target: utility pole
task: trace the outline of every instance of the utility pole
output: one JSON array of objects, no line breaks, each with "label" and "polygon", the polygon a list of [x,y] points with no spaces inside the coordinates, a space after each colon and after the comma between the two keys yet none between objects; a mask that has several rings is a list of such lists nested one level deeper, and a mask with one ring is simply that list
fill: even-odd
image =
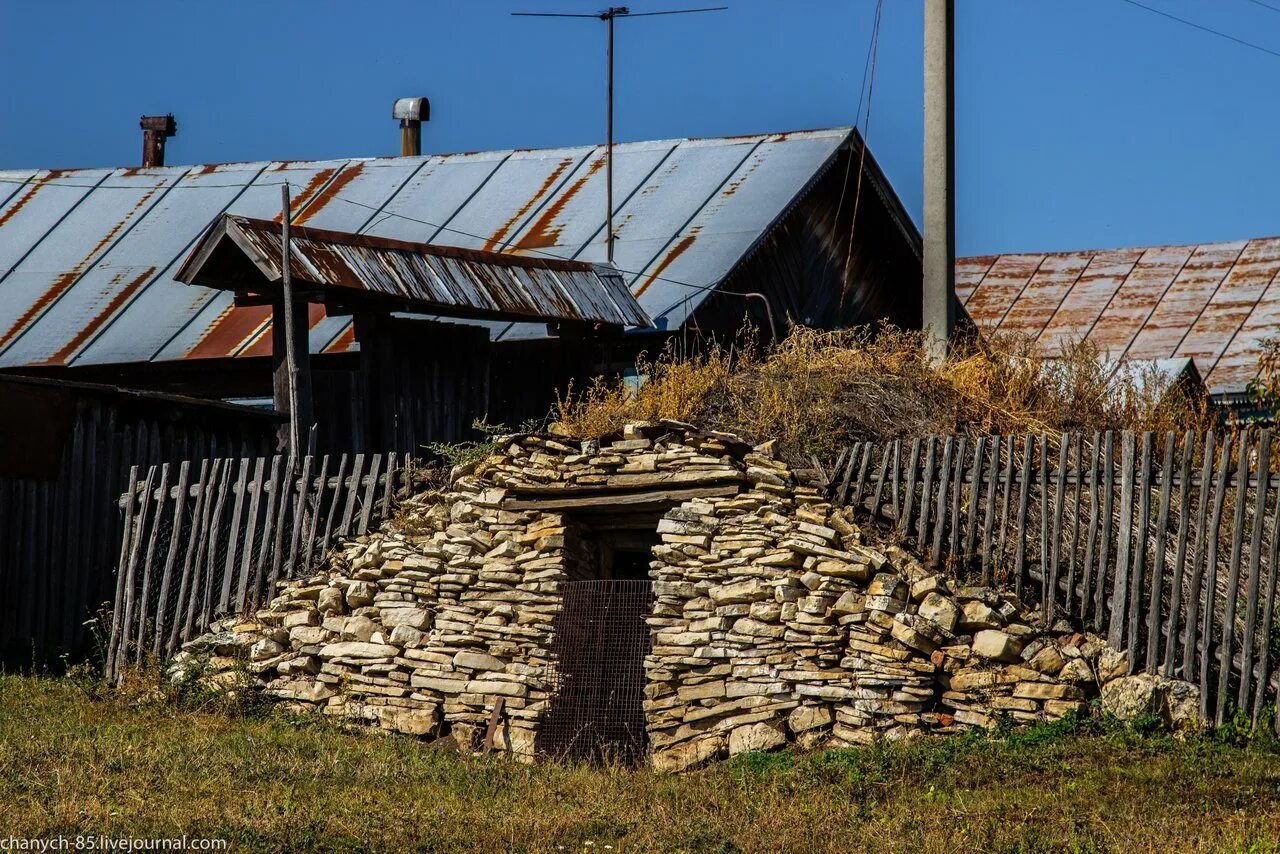
[{"label": "utility pole", "polygon": [[924,210],[922,324],[926,332],[929,357],[936,363],[944,358],[955,327],[955,299],[954,276],[955,254],[954,65],[954,0],[924,0]]}]

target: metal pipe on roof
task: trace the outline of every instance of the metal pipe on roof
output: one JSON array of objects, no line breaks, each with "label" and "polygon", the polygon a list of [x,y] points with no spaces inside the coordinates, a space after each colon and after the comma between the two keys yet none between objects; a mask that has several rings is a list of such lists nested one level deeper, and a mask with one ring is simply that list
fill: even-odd
[{"label": "metal pipe on roof", "polygon": [[142,168],[161,167],[165,165],[165,139],[176,135],[176,122],[172,113],[161,116],[143,116],[140,120],[140,127],[143,131],[143,139]]},{"label": "metal pipe on roof", "polygon": [[393,105],[392,117],[400,121],[401,139],[401,156],[421,156],[421,122],[429,120],[430,108],[429,100],[423,96],[416,98],[401,98],[396,100]]}]

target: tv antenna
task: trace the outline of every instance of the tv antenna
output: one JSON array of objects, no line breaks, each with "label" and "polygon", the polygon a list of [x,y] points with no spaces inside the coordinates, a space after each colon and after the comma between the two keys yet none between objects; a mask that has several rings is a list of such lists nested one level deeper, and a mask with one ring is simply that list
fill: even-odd
[{"label": "tv antenna", "polygon": [[613,94],[614,62],[614,23],[616,19],[628,17],[646,17],[719,11],[726,10],[728,6],[722,6],[632,13],[628,7],[610,7],[597,13],[521,12],[513,12],[512,16],[529,17],[595,19],[605,22],[606,26],[606,214],[607,259],[611,264],[614,258],[613,207]]}]

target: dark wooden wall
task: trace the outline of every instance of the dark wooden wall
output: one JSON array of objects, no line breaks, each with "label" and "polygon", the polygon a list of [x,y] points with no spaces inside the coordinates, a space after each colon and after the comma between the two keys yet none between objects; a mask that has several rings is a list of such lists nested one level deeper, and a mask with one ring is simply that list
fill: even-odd
[{"label": "dark wooden wall", "polygon": [[121,539],[120,515],[117,502],[127,486],[129,467],[219,456],[265,454],[273,447],[276,419],[272,414],[91,385],[0,376],[0,664],[6,667],[59,666],[63,654],[74,660],[93,650],[93,630],[84,624],[112,595]]}]

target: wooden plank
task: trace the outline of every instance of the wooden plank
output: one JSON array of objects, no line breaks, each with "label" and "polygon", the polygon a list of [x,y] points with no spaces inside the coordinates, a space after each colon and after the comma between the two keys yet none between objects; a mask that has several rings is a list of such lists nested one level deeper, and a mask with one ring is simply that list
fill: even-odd
[{"label": "wooden plank", "polygon": [[127,661],[136,602],[136,578],[139,562],[142,556],[142,543],[147,530],[148,520],[151,516],[151,508],[154,501],[152,490],[157,467],[153,465],[149,467],[144,483],[137,518],[137,532],[131,544],[125,582],[124,614],[121,627],[120,646],[116,660],[117,664]]},{"label": "wooden plank", "polygon": [[893,454],[891,488],[891,504],[893,508],[895,523],[899,523],[901,516],[900,489],[901,451],[901,439],[895,439],[893,445]]},{"label": "wooden plank", "polygon": [[1201,693],[1201,720],[1211,721],[1210,688],[1211,648],[1213,633],[1220,529],[1229,476],[1232,445],[1232,436],[1228,434],[1224,436],[1215,485],[1213,513],[1210,523],[1206,559],[1206,579],[1204,589],[1204,605],[1201,621],[1201,644],[1199,678]]},{"label": "wooden plank", "polygon": [[993,559],[993,577],[996,569],[1006,566],[1005,561],[1007,537],[1009,528],[1008,523],[1009,513],[1014,482],[1015,437],[1011,435],[1005,438],[1005,464],[1003,476],[1003,488],[1002,492],[999,543],[997,549],[997,559]]},{"label": "wooden plank", "polygon": [[1224,591],[1224,612],[1222,638],[1219,648],[1219,668],[1215,714],[1216,725],[1221,726],[1224,720],[1234,653],[1235,627],[1245,526],[1245,515],[1248,496],[1249,435],[1247,431],[1241,435],[1238,454],[1239,458],[1235,481],[1235,505],[1233,515],[1227,584]]},{"label": "wooden plank", "polygon": [[1024,580],[1026,573],[1026,529],[1034,443],[1033,437],[1029,435],[1024,438],[1022,466],[1020,472],[1019,499],[1015,529],[1015,554],[1014,575],[1015,593],[1020,600],[1024,596]]},{"label": "wooden plank", "polygon": [[1268,575],[1267,590],[1263,615],[1259,660],[1259,686],[1253,697],[1252,719],[1253,725],[1258,726],[1263,706],[1267,698],[1267,690],[1271,681],[1270,662],[1270,652],[1278,576],[1277,562],[1280,557],[1280,495],[1278,495],[1273,510],[1267,561]]},{"label": "wooden plank", "polygon": [[287,505],[293,505],[293,514],[291,520],[288,550],[286,556],[282,546],[277,546],[277,553],[273,558],[272,574],[268,587],[268,596],[273,595],[276,581],[280,578],[283,564],[290,567],[294,565],[303,534],[307,529],[307,498],[311,482],[311,474],[314,457],[310,455],[304,456],[300,476],[295,466],[296,460],[291,454],[285,472],[285,487],[281,497],[281,513],[279,531],[283,533],[286,518],[285,509]]},{"label": "wooden plank", "polygon": [[378,490],[378,473],[383,463],[383,456],[376,452],[369,464],[369,484],[365,489],[364,505],[360,509],[360,521],[355,533],[363,535],[369,533],[369,526],[371,517],[374,510],[374,496]]},{"label": "wooden plank", "polygon": [[[231,594],[237,565],[238,549],[240,544],[241,520],[247,489],[247,483],[251,462],[251,458],[243,457],[240,462],[239,470],[233,490],[234,500],[231,520],[228,532],[226,557],[217,608],[217,613],[222,616],[231,610]],[[245,542],[245,549],[249,548],[251,544]]]},{"label": "wooden plank", "polygon": [[1181,620],[1185,567],[1191,510],[1189,504],[1191,481],[1191,469],[1195,444],[1195,432],[1188,429],[1183,438],[1183,442],[1178,499],[1179,519],[1176,540],[1176,548],[1171,582],[1170,605],[1165,625],[1165,642],[1162,674],[1166,677],[1173,678],[1178,634],[1177,628]]},{"label": "wooden plank", "polygon": [[153,498],[155,506],[153,522],[142,570],[142,582],[139,600],[139,612],[135,664],[142,665],[146,650],[146,631],[153,580],[159,573],[155,566],[155,554],[161,526],[169,505],[168,489],[170,464],[166,462],[161,465],[161,474],[158,490],[158,495]]},{"label": "wooden plank", "polygon": [[986,472],[986,511],[984,517],[983,532],[981,548],[981,577],[983,586],[990,586],[993,582],[993,567],[991,547],[996,507],[996,495],[1000,465],[1000,457],[1003,443],[1000,435],[993,437],[989,463]]},{"label": "wooden plank", "polygon": [[1079,616],[1082,621],[1087,620],[1092,611],[1090,607],[1093,602],[1092,581],[1093,561],[1100,514],[1101,488],[1098,466],[1101,453],[1102,434],[1095,430],[1089,455],[1090,467],[1088,478],[1089,502],[1089,522],[1085,540],[1085,549],[1082,566],[1081,598]]},{"label": "wooden plank", "polygon": [[1199,608],[1203,578],[1202,559],[1207,552],[1208,522],[1208,509],[1212,500],[1212,475],[1215,457],[1215,433],[1210,429],[1205,435],[1196,522],[1196,536],[1191,559],[1191,575],[1187,597],[1182,678],[1187,681],[1195,681],[1197,670],[1197,639],[1199,628]]},{"label": "wooden plank", "polygon": [[184,619],[187,612],[187,606],[193,587],[192,583],[193,561],[198,553],[202,526],[202,519],[205,512],[207,485],[211,470],[211,461],[207,458],[202,460],[196,484],[195,501],[192,513],[192,522],[188,534],[184,539],[187,545],[179,578],[179,588],[173,615],[172,623],[164,654],[169,655],[176,653],[180,634],[185,624]]},{"label": "wooden plank", "polygon": [[862,496],[865,480],[873,449],[873,443],[867,441],[863,446],[862,456],[850,502],[853,506],[861,508]]},{"label": "wooden plank", "polygon": [[1255,634],[1260,586],[1262,534],[1265,524],[1268,490],[1265,485],[1269,481],[1270,430],[1265,428],[1259,434],[1257,462],[1258,486],[1255,490],[1254,508],[1250,543],[1247,594],[1244,631],[1242,640],[1240,678],[1236,707],[1245,711],[1250,708],[1250,695],[1252,690]]},{"label": "wooden plank", "polygon": [[970,481],[968,519],[965,531],[965,537],[963,553],[968,560],[974,554],[979,516],[979,508],[982,484],[982,474],[985,458],[987,438],[980,435],[976,440],[973,460],[971,468]]},{"label": "wooden plank", "polygon": [[262,604],[265,596],[269,574],[283,542],[283,532],[277,528],[277,523],[284,517],[278,513],[281,506],[288,503],[288,495],[282,500],[280,494],[284,481],[282,477],[282,464],[285,459],[281,454],[277,454],[272,457],[270,473],[266,486],[267,501],[263,516],[264,526],[261,540],[262,546],[252,582],[252,600],[255,605]]},{"label": "wooden plank", "polygon": [[[76,562],[81,567],[77,580],[77,601],[85,608],[95,606],[102,579],[107,577],[105,559],[110,549],[108,542],[98,536],[104,522],[116,523],[117,516],[110,511],[110,504],[103,499],[116,497],[110,493],[115,490],[100,479],[102,470],[99,466],[101,451],[98,444],[98,424],[101,417],[101,410],[95,407],[85,421],[84,458],[81,488],[76,492],[81,496],[79,511],[81,526],[74,536],[82,542]],[[75,637],[75,646],[80,647],[84,641],[85,627],[80,626]]]},{"label": "wooden plank", "polygon": [[[341,536],[346,537],[350,535],[355,506],[364,470],[365,454],[359,452],[355,457],[352,474],[349,480],[350,485],[348,490],[340,528]],[[346,485],[342,484],[339,489]],[[326,550],[328,544],[326,539]]]},{"label": "wooden plank", "polygon": [[1047,575],[1048,579],[1047,591],[1044,601],[1044,615],[1047,623],[1052,624],[1056,612],[1055,608],[1059,592],[1059,579],[1061,556],[1062,527],[1070,443],[1070,437],[1065,432],[1060,435],[1059,457],[1053,504],[1053,519],[1050,550],[1051,560]]},{"label": "wooden plank", "polygon": [[892,446],[886,444],[883,449],[880,466],[870,509],[872,519],[879,519],[882,514],[882,497],[886,484],[890,459],[892,455]]},{"label": "wooden plank", "polygon": [[964,469],[967,441],[967,437],[962,435],[957,439],[957,449],[952,477],[951,507],[950,516],[950,527],[948,539],[948,546],[950,554],[955,557],[960,557],[961,502],[963,489]]},{"label": "wooden plank", "polygon": [[1049,579],[1050,549],[1050,520],[1052,515],[1048,460],[1048,436],[1042,433],[1039,438],[1039,462],[1036,479],[1040,487],[1040,534],[1039,538],[1040,550],[1041,614],[1047,619],[1046,607],[1050,600]]},{"label": "wooden plank", "polygon": [[1114,496],[1114,431],[1107,431],[1104,436],[1103,491],[1098,567],[1095,588],[1095,607],[1094,616],[1095,624],[1101,631],[1107,616],[1104,609],[1107,601],[1105,590],[1107,579],[1107,568],[1110,561],[1111,533],[1113,522]]},{"label": "wooden plank", "polygon": [[[309,571],[312,565],[312,557],[316,541],[318,525],[323,509],[323,499],[328,484],[327,473],[329,462],[329,455],[322,457],[320,473],[317,482],[317,490],[309,522],[303,562],[300,566],[295,564],[290,570],[295,573]],[[340,458],[339,483],[345,472],[347,457],[344,453]],[[329,513],[330,520],[326,525],[326,529],[319,529],[328,537],[327,527],[331,522],[332,513]],[[336,504],[336,492],[334,501]]]},{"label": "wooden plank", "polygon": [[917,484],[918,467],[920,462],[921,439],[917,437],[912,439],[909,449],[905,477],[904,496],[902,513],[898,521],[897,530],[899,538],[905,538],[911,526],[911,521],[915,508],[915,495]]},{"label": "wooden plank", "polygon": [[116,588],[112,606],[112,621],[107,653],[106,671],[109,678],[114,679],[118,674],[116,663],[123,616],[124,588],[131,545],[136,535],[134,525],[136,501],[135,496],[135,485],[138,475],[139,467],[135,465],[130,468],[127,489],[123,496],[124,506],[124,525],[120,556],[117,565]]},{"label": "wooden plank", "polygon": [[839,479],[843,471],[851,450],[851,446],[844,446],[840,451],[833,465],[832,473],[827,480],[827,493],[830,498],[834,498],[838,491],[839,483]]},{"label": "wooden plank", "polygon": [[[217,578],[218,545],[223,535],[223,512],[228,494],[233,491],[232,468],[235,460],[229,458],[224,461],[223,474],[216,493],[216,498],[210,520],[210,531],[209,544],[201,602],[199,629],[203,630],[213,618],[216,603],[214,597],[214,585]],[[229,536],[234,537],[234,531],[228,531]]]},{"label": "wooden plank", "polygon": [[555,498],[509,499],[503,501],[502,508],[512,510],[538,510],[549,512],[567,510],[618,507],[660,507],[674,502],[707,497],[722,497],[737,494],[739,487],[727,485],[667,490],[659,493],[647,492],[624,494]]},{"label": "wooden plank", "polygon": [[[65,533],[65,584],[62,601],[66,618],[60,644],[64,650],[78,649],[79,627],[88,605],[81,594],[80,580],[85,575],[90,558],[86,557],[82,562],[80,547],[82,538],[83,498],[87,490],[84,482],[86,418],[83,409],[77,413],[66,465],[60,480],[64,488],[63,501],[67,511]],[[89,555],[97,556],[90,550]]]},{"label": "wooden plank", "polygon": [[1134,523],[1133,557],[1128,585],[1127,618],[1126,636],[1129,650],[1129,673],[1136,673],[1140,652],[1140,642],[1141,610],[1144,603],[1142,591],[1145,574],[1146,554],[1150,512],[1151,470],[1153,451],[1153,434],[1146,430],[1143,434],[1142,455],[1137,480],[1137,517]]},{"label": "wooden plank", "polygon": [[1111,561],[1111,537],[1112,511],[1115,507],[1115,431],[1107,430],[1102,439],[1102,510],[1098,532],[1098,568],[1093,587],[1093,621],[1099,632],[1106,624],[1107,586],[1107,567]]},{"label": "wooden plank", "polygon": [[1067,587],[1063,610],[1069,615],[1074,613],[1075,599],[1078,593],[1077,582],[1077,556],[1079,541],[1080,522],[1082,511],[1082,495],[1084,487],[1083,435],[1077,432],[1074,436],[1073,458],[1075,466],[1073,490],[1071,520],[1067,554]]},{"label": "wooden plank", "polygon": [[260,499],[265,482],[264,478],[266,458],[259,456],[255,460],[253,476],[249,484],[249,496],[243,552],[238,575],[235,605],[237,611],[243,611],[247,604],[250,590],[250,578],[257,565],[255,557]]},{"label": "wooden plank", "polygon": [[923,469],[920,505],[917,532],[917,539],[918,549],[923,552],[929,541],[929,525],[932,502],[932,488],[934,476],[936,438],[931,436],[925,438],[925,459]]},{"label": "wooden plank", "polygon": [[942,565],[942,543],[943,533],[946,526],[947,495],[955,443],[954,437],[946,437],[944,444],[944,448],[939,477],[939,489],[934,522],[933,539],[933,548],[930,560],[930,567],[936,569]]},{"label": "wooden plank", "polygon": [[185,512],[190,482],[190,461],[182,460],[179,466],[170,539],[157,598],[156,626],[152,646],[152,653],[158,660],[164,651],[164,643],[168,636],[167,632],[174,609],[170,607],[170,597],[174,570],[177,558],[185,542],[189,545],[191,540],[182,538],[185,522]]},{"label": "wooden plank", "polygon": [[323,536],[317,541],[316,545],[319,549],[318,560],[323,561],[328,551],[339,516],[346,479],[347,471],[347,455],[343,454],[340,459],[340,463],[333,496],[327,516]]},{"label": "wooden plank", "polygon": [[[838,491],[837,502],[841,507],[848,504],[852,480],[855,473],[860,452],[863,444],[856,441],[851,448],[845,466],[843,477]],[[406,466],[406,474],[408,474],[408,466]]]},{"label": "wooden plank", "polygon": [[388,454],[387,468],[385,478],[385,485],[381,501],[381,517],[384,521],[390,518],[392,496],[395,490],[395,482],[397,471],[397,453],[393,451]]},{"label": "wooden plank", "polygon": [[1147,629],[1148,637],[1146,663],[1146,673],[1156,673],[1161,645],[1161,611],[1163,600],[1164,576],[1170,505],[1174,475],[1174,454],[1176,442],[1176,433],[1170,431],[1165,434],[1164,452],[1161,470],[1160,492],[1155,535],[1155,553],[1151,571],[1152,579],[1147,610]]},{"label": "wooden plank", "polygon": [[1125,615],[1128,599],[1130,547],[1132,543],[1133,509],[1133,468],[1135,453],[1135,435],[1131,430],[1122,433],[1120,513],[1118,529],[1117,556],[1108,627],[1108,642],[1113,649],[1125,650]]}]

